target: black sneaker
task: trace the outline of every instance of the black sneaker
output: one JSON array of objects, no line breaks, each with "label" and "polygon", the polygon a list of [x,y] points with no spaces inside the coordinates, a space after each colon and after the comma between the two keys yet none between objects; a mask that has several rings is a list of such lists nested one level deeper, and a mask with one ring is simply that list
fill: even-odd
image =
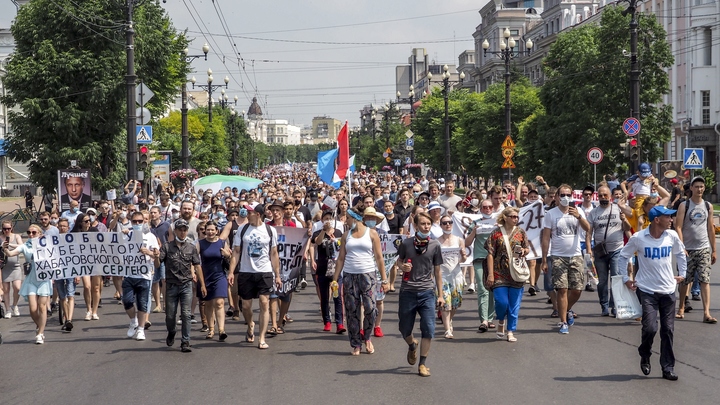
[{"label": "black sneaker", "polygon": [[590,292],[595,292],[595,288],[592,285],[588,284],[585,287],[585,291]]},{"label": "black sneaker", "polygon": [[190,346],[189,342],[182,342],[181,345],[181,352],[187,353],[192,352],[191,345]]},{"label": "black sneaker", "polygon": [[201,330],[200,328],[200,332],[208,332],[209,328],[208,325],[204,324],[203,323]]},{"label": "black sneaker", "polygon": [[168,347],[172,347],[173,346],[175,342],[175,338],[176,332],[168,332],[166,339],[166,344]]},{"label": "black sneaker", "polygon": [[536,290],[534,286],[530,286],[528,290],[529,295],[531,296],[535,296],[536,294]]},{"label": "black sneaker", "polygon": [[649,375],[651,371],[651,365],[649,359],[650,358],[641,358],[641,361],[640,366],[641,370],[644,375]]},{"label": "black sneaker", "polygon": [[146,330],[151,329],[149,328],[153,325],[152,324],[149,320],[146,323],[145,321],[144,329]]},{"label": "black sneaker", "polygon": [[693,310],[693,308],[688,297],[685,297],[684,307],[684,311],[687,312],[689,312]]},{"label": "black sneaker", "polygon": [[54,302],[52,302],[50,307],[51,311],[56,311],[58,308],[58,303]]},{"label": "black sneaker", "polygon": [[73,325],[71,321],[66,321],[64,325],[64,327],[67,332],[71,332],[74,326]]}]

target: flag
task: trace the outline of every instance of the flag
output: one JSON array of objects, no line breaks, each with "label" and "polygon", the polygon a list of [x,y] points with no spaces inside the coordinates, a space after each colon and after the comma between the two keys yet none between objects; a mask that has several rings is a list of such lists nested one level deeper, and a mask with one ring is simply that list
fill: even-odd
[{"label": "flag", "polygon": [[347,120],[339,133],[337,139],[338,149],[337,147],[338,155],[337,166],[333,180],[333,182],[337,182],[341,181],[345,178],[350,167],[349,141],[348,126]]},{"label": "flag", "polygon": [[322,181],[336,189],[339,187],[342,181],[334,179],[336,171],[335,165],[338,155],[338,149],[332,149],[330,150],[318,152],[317,164],[317,168],[316,172]]}]

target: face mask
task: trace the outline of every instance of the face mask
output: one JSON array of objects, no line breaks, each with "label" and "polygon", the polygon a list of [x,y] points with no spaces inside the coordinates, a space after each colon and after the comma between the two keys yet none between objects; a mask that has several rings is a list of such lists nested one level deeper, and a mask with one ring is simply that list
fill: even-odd
[{"label": "face mask", "polygon": [[247,217],[248,215],[248,210],[244,208],[241,208],[239,211],[239,216],[243,218]]},{"label": "face mask", "polygon": [[414,199],[415,198],[417,198],[419,196],[420,192],[413,192]]},{"label": "face mask", "polygon": [[127,216],[127,211],[123,211],[125,210],[121,211],[120,216],[121,219],[125,219]]},{"label": "face mask", "polygon": [[609,205],[610,201],[606,199],[600,199],[599,201],[600,205],[604,207]]},{"label": "face mask", "polygon": [[147,234],[151,232],[151,230],[149,224],[145,223],[142,226],[142,232],[145,234]]},{"label": "face mask", "polygon": [[419,231],[416,232],[417,236],[421,239],[425,239],[428,238],[430,234],[428,233],[423,233]]},{"label": "face mask", "polygon": [[651,176],[651,174],[650,173],[646,174],[642,174],[641,172],[640,177],[645,178],[647,178]]},{"label": "face mask", "polygon": [[383,195],[383,199],[386,200],[388,200],[390,198],[390,194],[388,193],[384,193]]},{"label": "face mask", "polygon": [[133,231],[138,232],[142,232],[143,226],[142,224],[133,224],[132,227]]},{"label": "face mask", "polygon": [[616,204],[620,201],[619,200],[618,198],[614,198],[613,201],[614,204]]},{"label": "face mask", "polygon": [[481,194],[482,199],[486,199],[487,198],[487,194],[483,193],[484,194]]},{"label": "face mask", "polygon": [[443,233],[447,235],[452,233],[452,230],[447,230],[443,229]]},{"label": "face mask", "polygon": [[572,201],[572,197],[561,197],[560,200],[560,204],[565,207],[569,206],[570,202]]},{"label": "face mask", "polygon": [[650,197],[657,198],[655,197],[659,197],[659,194],[657,193],[650,193]]},{"label": "face mask", "polygon": [[218,218],[222,219],[226,217],[225,213],[221,211],[218,211],[220,212],[216,212],[218,213],[216,214]]},{"label": "face mask", "polygon": [[387,216],[391,215],[395,212],[391,211],[384,211],[384,214]]},{"label": "face mask", "polygon": [[224,193],[224,195],[225,197],[229,197],[231,195],[229,194],[231,193],[228,192]]},{"label": "face mask", "polygon": [[371,228],[373,228],[377,225],[377,221],[375,220],[366,220],[365,223],[365,225]]},{"label": "face mask", "polygon": [[471,201],[471,205],[476,206],[479,204],[479,200],[477,199],[472,199]]},{"label": "face mask", "polygon": [[294,204],[297,206],[301,205],[301,200],[297,199],[295,201],[294,199]]},{"label": "face mask", "polygon": [[173,213],[172,216],[173,220],[177,220],[180,216],[180,214],[176,212],[177,213]]},{"label": "face mask", "polygon": [[176,240],[179,242],[184,243],[188,238],[187,236],[183,238],[180,238],[176,236]]},{"label": "face mask", "polygon": [[77,213],[79,210],[79,208],[78,207],[75,207],[71,208],[71,210],[73,213]]},{"label": "face mask", "polygon": [[92,215],[90,215],[89,218],[92,224],[92,222],[95,222],[96,218],[96,216]]}]

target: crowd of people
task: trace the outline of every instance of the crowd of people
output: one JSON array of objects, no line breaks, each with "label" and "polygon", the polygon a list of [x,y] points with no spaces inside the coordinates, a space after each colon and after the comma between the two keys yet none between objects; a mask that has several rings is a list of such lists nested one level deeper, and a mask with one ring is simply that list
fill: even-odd
[{"label": "crowd of people", "polygon": [[[263,182],[255,189],[195,189],[189,184],[168,189],[159,184],[146,196],[139,185],[130,181],[117,201],[98,200],[82,213],[77,201],[69,201],[69,211],[42,212],[39,223],[31,226],[25,243],[8,222],[2,223],[2,269],[4,318],[19,317],[19,296],[25,297],[37,328],[35,342],[43,345],[48,312],[58,309],[63,313],[62,329],[69,334],[73,329],[76,285],[82,285],[86,322],[100,320],[101,288],[115,287],[115,299],[122,303],[129,318],[127,337],[142,341],[150,325],[148,313],[165,313],[168,346],[174,346],[177,325],[181,325],[181,352],[191,352],[190,334],[198,314],[205,339],[227,340],[226,320],[240,321],[242,315],[247,327],[243,340],[268,350],[267,337],[283,333],[291,318],[292,291],[278,295],[281,285],[277,227],[296,227],[308,231],[298,285],[303,290],[313,281],[318,298],[323,331],[347,334],[353,356],[376,351],[371,338],[384,336],[382,326],[385,297],[395,292],[397,277],[401,278],[398,299],[399,330],[408,347],[407,360],[423,377],[431,374],[426,362],[437,323],[441,322],[445,339],[454,339],[453,320],[467,292],[477,296],[478,334],[494,330],[497,339],[518,342],[518,320],[523,296],[546,291],[550,316],[558,319],[558,332],[567,336],[579,315],[572,309],[584,290],[596,291],[601,316],[617,315],[610,284],[611,276],[622,276],[627,288],[635,290],[642,305],[641,371],[649,375],[652,342],[660,323],[661,350],[660,363],[664,379],[676,380],[672,342],[674,323],[692,309],[691,299],[702,301],[704,323],[718,323],[710,312],[709,268],[716,260],[712,205],[704,201],[705,180],[698,176],[684,185],[673,180],[673,190],[663,189],[647,164],[641,164],[638,173],[621,182],[613,178],[585,188],[577,201],[569,184],[549,186],[540,175],[533,181],[475,182],[461,195],[456,194],[456,179],[362,171],[351,176],[337,189],[323,183],[308,165],[276,166],[257,174]],[[150,278],[132,278],[91,276],[52,281],[36,278],[32,239],[72,232],[131,232],[143,234],[143,253],[155,270]],[[530,238],[519,224],[521,208],[534,204],[543,205],[540,258],[529,260]],[[381,246],[384,235],[402,235],[395,258],[387,263]],[[473,219],[460,235],[454,228],[456,212]],[[597,288],[588,283],[588,258],[597,271]],[[420,340],[412,333],[419,316]],[[253,300],[258,300],[259,317],[254,317]],[[23,253],[26,265],[16,259]],[[676,308],[676,288],[681,298]],[[543,289],[538,285],[543,274]]]}]

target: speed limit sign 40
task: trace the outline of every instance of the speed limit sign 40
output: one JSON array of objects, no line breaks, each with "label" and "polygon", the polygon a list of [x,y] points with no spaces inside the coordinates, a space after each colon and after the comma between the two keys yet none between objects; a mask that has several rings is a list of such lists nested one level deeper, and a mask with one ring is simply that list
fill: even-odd
[{"label": "speed limit sign 40", "polygon": [[603,156],[603,151],[599,148],[597,147],[593,147],[588,150],[587,154],[587,158],[590,163],[596,165],[600,163],[603,159],[604,155]]}]

